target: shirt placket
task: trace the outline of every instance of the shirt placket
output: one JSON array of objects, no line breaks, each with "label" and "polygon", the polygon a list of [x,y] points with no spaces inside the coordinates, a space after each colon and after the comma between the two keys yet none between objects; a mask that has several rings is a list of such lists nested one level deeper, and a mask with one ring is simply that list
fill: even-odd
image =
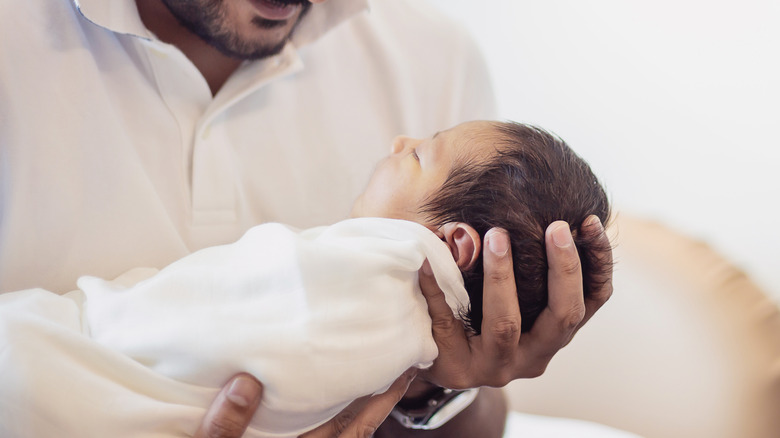
[{"label": "shirt placket", "polygon": [[192,226],[209,226],[230,224],[238,221],[238,193],[240,181],[240,175],[237,168],[234,147],[231,136],[241,135],[240,128],[234,126],[229,115],[232,106],[272,81],[301,70],[303,65],[294,48],[289,43],[281,53],[273,57],[243,65],[230,79],[211,102],[197,127],[193,140],[191,173],[192,207]]},{"label": "shirt placket", "polygon": [[236,176],[231,161],[230,140],[227,135],[224,120],[224,112],[222,116],[217,116],[202,128],[195,137],[193,146],[191,187],[192,193],[192,225],[197,226],[206,226],[233,223],[237,218],[237,197]]}]

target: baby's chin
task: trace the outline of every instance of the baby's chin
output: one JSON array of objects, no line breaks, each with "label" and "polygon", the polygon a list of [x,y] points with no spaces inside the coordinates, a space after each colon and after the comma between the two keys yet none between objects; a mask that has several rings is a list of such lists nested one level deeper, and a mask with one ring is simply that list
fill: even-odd
[{"label": "baby's chin", "polygon": [[353,218],[368,217],[363,212],[363,208],[362,195],[357,198],[353,204],[350,212],[348,218]]},{"label": "baby's chin", "polygon": [[371,198],[366,198],[362,195],[355,200],[348,218],[365,218],[369,217],[376,218],[385,218],[412,221],[433,229],[435,227],[428,223],[428,218],[417,211],[410,211],[406,209],[392,209],[381,203],[373,202]]},{"label": "baby's chin", "polygon": [[372,202],[372,199],[365,197],[361,194],[355,201],[349,214],[349,218],[356,218],[375,217],[402,219],[402,217],[398,217],[397,213],[389,210],[382,205],[376,202]]}]

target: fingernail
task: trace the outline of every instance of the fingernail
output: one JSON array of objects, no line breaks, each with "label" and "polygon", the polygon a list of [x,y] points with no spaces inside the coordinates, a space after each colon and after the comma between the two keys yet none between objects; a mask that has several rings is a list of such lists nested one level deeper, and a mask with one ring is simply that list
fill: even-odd
[{"label": "fingernail", "polygon": [[491,252],[500,257],[506,256],[509,248],[509,241],[508,236],[504,232],[492,230],[489,230],[487,234],[488,246]]},{"label": "fingernail", "polygon": [[423,261],[422,270],[425,275],[432,275],[432,269],[428,260],[427,259]]},{"label": "fingernail", "polygon": [[245,376],[239,376],[232,382],[226,394],[226,398],[233,403],[241,407],[248,407],[253,400],[257,397],[257,383],[250,378]]},{"label": "fingernail", "polygon": [[416,368],[412,368],[405,371],[404,376],[407,382],[411,382],[416,376],[417,374],[417,370]]},{"label": "fingernail", "polygon": [[601,228],[601,222],[599,218],[595,215],[590,215],[592,216],[587,217],[585,221],[584,222],[585,227],[589,228],[595,226],[599,228]]},{"label": "fingernail", "polygon": [[556,246],[560,248],[568,248],[573,242],[571,232],[567,224],[563,223],[559,223],[554,225],[551,231],[553,241]]}]

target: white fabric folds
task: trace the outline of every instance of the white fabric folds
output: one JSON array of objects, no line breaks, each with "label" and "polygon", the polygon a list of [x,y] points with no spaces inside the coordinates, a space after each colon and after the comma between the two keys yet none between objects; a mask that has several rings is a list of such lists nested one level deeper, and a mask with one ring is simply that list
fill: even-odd
[{"label": "white fabric folds", "polygon": [[385,390],[408,366],[428,367],[438,353],[431,335],[426,303],[419,290],[417,272],[427,256],[452,309],[457,312],[469,304],[461,276],[445,244],[426,228],[412,222],[364,217],[302,231],[278,224],[267,224],[251,228],[237,243],[200,250],[160,270],[136,269],[111,282],[86,276],[79,280],[80,291],[60,296],[40,289],[0,294],[0,436],[157,437],[192,435],[216,393],[229,377],[242,370],[253,374],[264,383],[264,400],[246,435],[252,437],[293,437],[329,419],[356,397]]}]

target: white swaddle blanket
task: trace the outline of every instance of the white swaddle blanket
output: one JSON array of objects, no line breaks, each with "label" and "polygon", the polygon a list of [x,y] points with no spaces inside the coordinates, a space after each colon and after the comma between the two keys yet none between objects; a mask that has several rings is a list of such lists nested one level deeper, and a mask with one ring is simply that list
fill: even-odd
[{"label": "white swaddle blanket", "polygon": [[234,244],[204,249],[182,259],[161,270],[135,270],[111,282],[87,276],[79,280],[79,290],[63,296],[39,290],[0,294],[0,436],[161,437],[192,435],[219,388],[235,373],[246,370],[264,383],[263,401],[245,436],[254,437],[294,437],[326,421],[357,397],[385,390],[407,367],[428,367],[438,353],[431,336],[426,303],[419,290],[417,272],[426,256],[450,306],[456,312],[469,304],[461,276],[445,244],[426,228],[411,222],[363,217],[300,232],[277,223],[254,227]]}]

